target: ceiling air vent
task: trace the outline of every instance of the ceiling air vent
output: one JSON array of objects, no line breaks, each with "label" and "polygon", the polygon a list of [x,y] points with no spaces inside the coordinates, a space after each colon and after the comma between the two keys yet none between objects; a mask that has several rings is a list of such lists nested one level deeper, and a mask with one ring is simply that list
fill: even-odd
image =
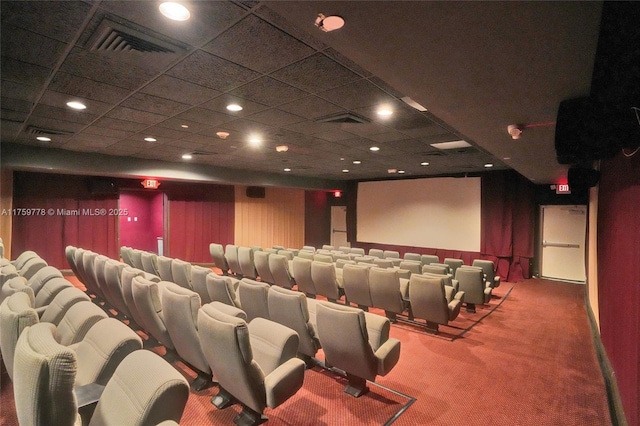
[{"label": "ceiling air vent", "polygon": [[147,53],[175,53],[187,49],[174,40],[167,40],[162,36],[148,29],[141,28],[137,29],[130,26],[115,22],[105,18],[102,21],[88,41],[87,46],[89,50],[107,52],[129,52],[133,51]]},{"label": "ceiling air vent", "polygon": [[316,122],[321,123],[368,123],[371,121],[366,118],[350,112],[346,112],[348,113],[343,113],[326,116],[316,119]]},{"label": "ceiling air vent", "polygon": [[34,126],[30,126],[26,128],[26,133],[33,136],[62,135],[70,135],[74,132],[60,130],[48,129]]},{"label": "ceiling air vent", "polygon": [[432,157],[442,157],[446,155],[445,152],[439,151],[428,151],[430,152],[426,152],[422,153],[422,155]]},{"label": "ceiling air vent", "polygon": [[190,155],[197,156],[209,156],[214,154],[215,153],[200,151],[194,151],[190,153],[192,154]]}]

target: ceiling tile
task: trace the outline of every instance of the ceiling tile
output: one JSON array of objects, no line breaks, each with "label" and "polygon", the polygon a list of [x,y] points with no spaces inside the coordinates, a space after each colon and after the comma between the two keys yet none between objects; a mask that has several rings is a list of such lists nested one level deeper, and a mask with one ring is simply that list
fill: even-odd
[{"label": "ceiling tile", "polygon": [[352,110],[372,105],[388,103],[395,100],[383,91],[365,79],[343,86],[320,93],[319,96],[347,109]]},{"label": "ceiling tile", "polygon": [[59,57],[65,48],[65,44],[47,37],[19,28],[3,27],[1,32],[11,32],[13,37],[3,37],[2,40],[1,50],[2,56],[12,58],[24,62],[49,68],[53,68],[56,64]]},{"label": "ceiling tile", "polygon": [[185,120],[192,121],[212,126],[224,123],[230,121],[234,119],[232,116],[202,108],[196,107],[197,108],[192,108],[175,116],[174,118],[180,120],[184,119]]},{"label": "ceiling tile", "polygon": [[308,119],[313,119],[329,115],[337,114],[345,111],[345,110],[316,96],[308,96],[301,99],[285,104],[279,106],[279,109],[304,117]]},{"label": "ceiling tile", "polygon": [[275,72],[271,73],[271,76],[286,83],[313,93],[323,91],[350,83],[360,79],[361,77],[323,54],[319,53],[295,63]]},{"label": "ceiling tile", "polygon": [[196,51],[178,64],[169,70],[166,74],[175,77],[182,78],[193,83],[221,91],[226,91],[256,78],[260,75],[256,72],[206,52],[202,51]]},{"label": "ceiling tile", "polygon": [[320,138],[324,140],[331,141],[337,141],[350,139],[354,137],[354,133],[348,133],[338,128],[332,130],[324,132],[314,134],[315,137]]},{"label": "ceiling tile", "polygon": [[0,61],[0,73],[3,81],[9,81],[17,83],[22,83],[39,91],[48,78],[51,72],[49,68],[26,63],[7,57],[3,57]]},{"label": "ceiling tile", "polygon": [[273,106],[294,101],[307,95],[307,93],[291,86],[269,77],[264,76],[232,91],[231,94],[239,97],[263,104]]},{"label": "ceiling tile", "polygon": [[178,78],[172,77],[168,75],[162,75],[141,89],[140,92],[194,106],[204,102],[219,95],[221,92],[200,85],[188,82]]},{"label": "ceiling tile", "polygon": [[304,119],[301,117],[275,108],[259,112],[248,117],[248,119],[262,123],[271,126],[283,126],[285,125],[303,121]]},{"label": "ceiling tile", "polygon": [[[224,113],[236,117],[245,117],[268,108],[268,106],[235,96],[228,94],[224,94],[201,105],[201,107]],[[228,111],[227,106],[231,104],[237,104],[244,108],[240,111]]]},{"label": "ceiling tile", "polygon": [[[327,45],[323,43],[305,31],[300,30],[294,25],[287,20],[276,13],[265,5],[261,5],[256,9],[255,14],[265,19],[284,31],[289,34],[307,44],[317,50],[322,50],[327,48]],[[308,17],[310,26],[314,24],[317,15]],[[320,33],[321,30],[316,30]]]},{"label": "ceiling tile", "polygon": [[103,83],[66,73],[62,72],[57,72],[49,86],[48,89],[53,91],[88,99],[111,103],[117,103],[126,98],[130,92],[123,88]]},{"label": "ceiling tile", "polygon": [[137,132],[149,126],[144,123],[139,123],[131,121],[122,120],[115,118],[106,117],[102,117],[94,123],[95,126],[104,128],[109,129],[121,130],[126,131]]},{"label": "ceiling tile", "polygon": [[41,117],[56,120],[77,123],[85,125],[90,123],[95,120],[97,116],[87,112],[77,111],[73,111],[67,108],[59,108],[40,103],[33,109],[32,117]]},{"label": "ceiling tile", "polygon": [[136,93],[121,103],[120,106],[149,112],[159,114],[165,116],[172,116],[190,107],[189,105],[142,93]]},{"label": "ceiling tile", "polygon": [[[88,100],[58,92],[49,90],[45,91],[40,100],[39,104],[48,106],[64,110],[75,116],[80,115],[90,116],[92,120],[108,111],[111,107],[111,105],[103,102],[92,100]],[[67,107],[66,103],[70,101],[81,101],[87,108],[81,111],[73,110]]]},{"label": "ceiling tile", "polygon": [[248,68],[264,73],[275,70],[307,56],[314,52],[312,48],[253,15],[249,15],[231,28],[206,45],[202,49]]},{"label": "ceiling tile", "polygon": [[10,81],[2,80],[0,88],[0,92],[3,98],[10,99],[25,101],[31,103],[35,102],[39,94],[39,90],[36,87]]},{"label": "ceiling tile", "polygon": [[106,117],[135,122],[150,125],[163,121],[166,117],[162,115],[156,114],[149,112],[142,111],[130,108],[122,107],[118,106],[113,109],[106,114]]}]

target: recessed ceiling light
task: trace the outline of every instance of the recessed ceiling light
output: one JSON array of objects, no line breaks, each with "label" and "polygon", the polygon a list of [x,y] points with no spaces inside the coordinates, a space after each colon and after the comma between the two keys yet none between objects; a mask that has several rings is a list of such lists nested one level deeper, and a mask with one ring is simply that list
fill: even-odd
[{"label": "recessed ceiling light", "polygon": [[387,117],[393,114],[393,111],[388,107],[382,107],[376,111],[379,116],[386,117]]},{"label": "recessed ceiling light", "polygon": [[354,159],[353,164],[361,164],[361,161],[359,160],[355,160]]},{"label": "recessed ceiling light", "polygon": [[189,160],[193,158],[191,154],[183,154],[182,157],[182,159]]},{"label": "recessed ceiling light", "polygon": [[251,136],[249,140],[249,143],[254,146],[259,146],[261,143],[262,142],[260,138],[256,136]]},{"label": "recessed ceiling light", "polygon": [[226,108],[227,110],[235,112],[243,110],[243,107],[237,104],[228,104]]},{"label": "recessed ceiling light", "polygon": [[444,150],[449,149],[456,149],[469,147],[472,145],[467,142],[463,140],[456,140],[458,141],[454,141],[438,143],[430,144],[431,146],[435,148]]},{"label": "recessed ceiling light", "polygon": [[420,165],[423,166],[427,166],[431,163],[427,162],[421,162]]},{"label": "recessed ceiling light", "polygon": [[230,134],[228,132],[220,131],[216,133],[217,136],[222,139],[226,139]]},{"label": "recessed ceiling light", "polygon": [[284,168],[283,170],[286,172],[290,172],[292,170],[289,168]]},{"label": "recessed ceiling light", "polygon": [[182,124],[181,127],[187,129],[185,128],[189,128],[189,126],[185,124]]},{"label": "recessed ceiling light", "polygon": [[280,146],[276,146],[276,148],[275,148],[277,152],[287,152],[289,148],[285,145],[278,145]]},{"label": "recessed ceiling light", "polygon": [[321,13],[319,13],[316,19],[315,24],[317,27],[323,31],[328,32],[334,31],[343,27],[345,22],[343,18],[339,16],[334,15],[326,16]]},{"label": "recessed ceiling light", "polygon": [[393,169],[388,169],[388,173],[391,174],[397,173],[397,169],[391,168]]},{"label": "recessed ceiling light", "polygon": [[494,166],[494,164],[490,163],[486,163],[488,164],[484,164],[485,169],[486,168],[490,168]]},{"label": "recessed ceiling light", "polygon": [[43,142],[50,142],[51,140],[51,138],[42,136],[40,136],[36,137],[37,140]]},{"label": "recessed ceiling light", "polygon": [[190,13],[188,9],[184,6],[178,3],[172,2],[162,2],[159,7],[160,12],[166,17],[173,20],[180,21],[187,21],[190,17]]},{"label": "recessed ceiling light", "polygon": [[375,152],[380,150],[380,148],[376,146],[373,146],[369,148],[371,152],[372,151]]},{"label": "recessed ceiling light", "polygon": [[403,170],[398,170],[399,175],[400,174],[404,174],[406,172]]},{"label": "recessed ceiling light", "polygon": [[148,142],[156,142],[157,140],[155,138],[151,137],[145,137],[144,140]]},{"label": "recessed ceiling light", "polygon": [[73,109],[79,110],[83,110],[87,108],[83,103],[76,101],[71,101],[66,103],[67,106]]},{"label": "recessed ceiling light", "polygon": [[510,157],[503,157],[503,160],[509,160],[512,158]]},{"label": "recessed ceiling light", "polygon": [[347,169],[343,169],[342,171],[343,173],[347,173],[350,171]]}]

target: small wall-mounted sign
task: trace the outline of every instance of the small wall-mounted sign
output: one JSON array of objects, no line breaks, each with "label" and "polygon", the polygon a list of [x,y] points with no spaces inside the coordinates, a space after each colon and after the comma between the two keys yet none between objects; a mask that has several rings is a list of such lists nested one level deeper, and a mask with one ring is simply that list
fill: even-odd
[{"label": "small wall-mounted sign", "polygon": [[557,184],[556,187],[556,194],[571,194],[571,192],[569,184]]},{"label": "small wall-mounted sign", "polygon": [[157,179],[146,179],[141,182],[143,187],[147,189],[156,189],[159,187],[160,183]]},{"label": "small wall-mounted sign", "polygon": [[334,191],[334,197],[337,198],[341,198],[342,196],[342,192],[338,190]]}]

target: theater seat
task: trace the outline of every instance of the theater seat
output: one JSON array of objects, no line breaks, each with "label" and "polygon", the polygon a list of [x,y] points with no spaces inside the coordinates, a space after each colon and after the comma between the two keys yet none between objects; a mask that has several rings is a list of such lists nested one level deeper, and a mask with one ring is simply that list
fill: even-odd
[{"label": "theater seat", "polygon": [[132,296],[142,324],[138,324],[149,334],[168,349],[175,349],[166,327],[163,315],[163,309],[161,299],[161,293],[165,282],[154,282],[147,279],[142,276],[137,276],[132,279],[131,284]]},{"label": "theater seat", "polygon": [[463,260],[454,258],[445,258],[443,261],[444,264],[449,265],[451,270],[451,274],[455,277],[456,271],[459,267],[463,266],[464,263]]},{"label": "theater seat", "polygon": [[24,292],[20,292],[12,295],[4,300],[0,306],[0,352],[9,377],[13,381],[13,366],[14,354],[17,342],[24,329],[39,322],[38,314],[32,306],[32,295]]},{"label": "theater seat", "polygon": [[193,290],[192,283],[192,265],[188,262],[178,259],[172,259],[171,266],[173,281],[171,281],[175,283],[186,289]]},{"label": "theater seat", "polygon": [[295,357],[298,346],[298,336],[293,330],[274,322],[261,318],[257,318],[247,325],[244,320],[224,314],[209,305],[204,305],[198,314],[198,329],[206,357],[219,382],[220,392],[212,398],[212,402],[217,408],[222,409],[237,401],[243,406],[243,410],[233,421],[239,425],[256,425],[268,420],[262,413],[266,407],[276,408],[297,392],[303,385],[305,365],[303,361]]},{"label": "theater seat", "polygon": [[141,260],[143,268],[142,269],[146,272],[154,275],[158,275],[157,259],[158,255],[154,253],[146,252],[141,252]]},{"label": "theater seat", "polygon": [[206,278],[206,287],[208,295],[208,298],[211,302],[216,301],[235,307],[240,308],[241,304],[238,295],[239,281],[235,278],[228,276],[221,276],[213,274],[209,274]]},{"label": "theater seat", "polygon": [[347,264],[342,267],[343,273],[343,286],[346,299],[351,303],[356,303],[359,308],[366,310],[373,305],[369,288],[369,267],[362,265],[357,265]]},{"label": "theater seat", "polygon": [[247,314],[247,321],[251,322],[256,318],[262,318],[269,319],[268,294],[270,286],[268,284],[245,278],[240,281],[238,289],[238,293],[242,310]]},{"label": "theater seat", "polygon": [[485,275],[486,282],[490,287],[495,288],[500,286],[501,277],[496,275],[495,274],[495,266],[493,261],[477,259],[473,261],[472,266],[482,268]]},{"label": "theater seat", "polygon": [[[159,276],[162,281],[174,282],[172,270],[172,263],[173,259],[165,256],[158,256],[157,260],[158,272]],[[141,267],[136,269],[142,269]]]},{"label": "theater seat", "polygon": [[207,288],[206,280],[208,275],[217,275],[211,269],[196,265],[191,266],[191,280],[192,290],[199,294],[202,304],[208,303],[212,301],[208,293]]},{"label": "theater seat", "polygon": [[311,275],[318,295],[326,297],[329,301],[334,302],[338,300],[344,293],[344,290],[342,286],[338,281],[336,275],[336,269],[333,264],[321,262],[313,261],[311,267]]},{"label": "theater seat", "polygon": [[325,362],[346,372],[348,383],[345,392],[355,397],[359,397],[368,391],[366,380],[374,381],[377,375],[385,375],[390,372],[397,363],[400,355],[400,341],[389,337],[390,321],[382,316],[366,313],[361,309],[320,301],[316,305],[316,318],[319,337],[325,356]]},{"label": "theater seat", "polygon": [[269,257],[273,254],[267,251],[255,251],[254,254],[254,264],[258,275],[261,281],[270,284],[274,284],[275,280],[271,273],[269,266]]},{"label": "theater seat", "polygon": [[229,266],[230,272],[240,279],[242,276],[242,270],[238,258],[238,247],[232,244],[228,244],[225,248],[225,253],[224,255]]},{"label": "theater seat", "polygon": [[462,303],[464,292],[460,292],[456,293],[453,287],[445,285],[446,281],[449,277],[439,276],[424,276],[415,274],[411,276],[409,284],[409,296],[413,317],[426,320],[426,331],[433,334],[438,334],[439,324],[446,325],[458,316]]},{"label": "theater seat", "polygon": [[[271,254],[268,259],[270,272],[274,280],[274,284],[284,288],[288,288],[289,289],[293,287],[294,281],[290,273],[289,268],[289,261],[287,257],[283,255],[279,254]],[[293,255],[290,259],[293,260]]]},{"label": "theater seat", "polygon": [[393,322],[395,322],[397,314],[401,314],[405,310],[407,303],[405,299],[408,298],[408,280],[401,280],[397,270],[386,268],[387,269],[373,267],[369,270],[369,287],[373,306],[384,309],[386,316]]},{"label": "theater seat", "polygon": [[256,279],[258,275],[255,264],[254,259],[254,250],[249,247],[242,247],[238,247],[238,261],[242,272],[242,276],[247,278]]},{"label": "theater seat", "polygon": [[41,288],[50,280],[54,278],[64,278],[61,272],[56,268],[52,266],[46,266],[36,272],[28,281],[28,285],[33,289],[35,295],[37,295]]},{"label": "theater seat", "polygon": [[213,261],[215,266],[220,269],[223,275],[228,275],[229,271],[229,266],[224,253],[224,247],[220,244],[214,243],[209,244],[209,250]]},{"label": "theater seat", "polygon": [[296,257],[292,262],[293,271],[298,290],[303,293],[308,297],[315,298],[317,293],[311,274],[311,270],[312,260],[300,257]]},{"label": "theater seat", "polygon": [[491,297],[492,289],[489,285],[486,284],[482,268],[470,266],[467,266],[458,268],[455,277],[459,284],[460,291],[465,291],[464,301],[468,312],[476,312],[476,305],[488,303]]}]

